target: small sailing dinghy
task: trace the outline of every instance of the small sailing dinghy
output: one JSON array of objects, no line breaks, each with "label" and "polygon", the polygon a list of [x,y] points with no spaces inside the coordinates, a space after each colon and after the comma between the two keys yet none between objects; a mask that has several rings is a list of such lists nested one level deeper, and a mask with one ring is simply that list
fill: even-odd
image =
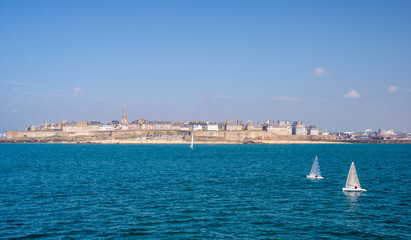
[{"label": "small sailing dinghy", "polygon": [[318,157],[316,156],[313,163],[311,170],[309,175],[307,175],[307,178],[312,179],[323,179],[323,177],[321,175],[320,168],[318,160]]},{"label": "small sailing dinghy", "polygon": [[193,140],[193,135],[192,135],[190,148],[193,149],[194,139]]},{"label": "small sailing dinghy", "polygon": [[355,162],[352,162],[348,175],[345,188],[343,188],[341,189],[345,192],[364,192],[367,190],[361,188],[359,180],[354,163]]}]

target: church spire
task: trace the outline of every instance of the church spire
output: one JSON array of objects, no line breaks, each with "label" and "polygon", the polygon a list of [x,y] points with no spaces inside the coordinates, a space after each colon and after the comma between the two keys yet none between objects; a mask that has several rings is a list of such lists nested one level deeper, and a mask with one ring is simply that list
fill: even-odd
[{"label": "church spire", "polygon": [[129,123],[128,122],[126,112],[126,107],[124,102],[124,107],[123,114],[121,122],[121,124],[125,125]]}]

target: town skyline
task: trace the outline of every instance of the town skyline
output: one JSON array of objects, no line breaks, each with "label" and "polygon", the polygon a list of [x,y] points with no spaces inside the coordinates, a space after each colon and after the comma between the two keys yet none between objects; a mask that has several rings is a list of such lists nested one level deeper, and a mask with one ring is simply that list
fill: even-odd
[{"label": "town skyline", "polygon": [[[110,131],[114,129],[107,130],[106,125],[116,125],[120,126],[118,129],[116,126],[116,130],[122,130],[121,126],[138,125],[145,123],[153,123],[151,124],[163,123],[170,124],[169,129],[170,131],[175,124],[191,126],[198,124],[207,124],[205,125],[221,124],[225,125],[237,123],[242,126],[243,130],[247,130],[249,125],[253,128],[259,124],[262,130],[271,124],[288,124],[291,130],[291,123],[296,124],[301,124],[308,130],[313,127],[319,133],[329,134],[328,129],[318,129],[316,124],[311,123],[305,126],[303,121],[300,120],[292,121],[281,119],[272,120],[272,119],[261,121],[250,119],[246,121],[235,119],[231,119],[227,118],[223,121],[194,120],[193,119],[189,120],[188,119],[175,121],[173,120],[161,119],[153,120],[141,118],[130,120],[127,115],[126,105],[124,102],[122,116],[119,120],[114,118],[106,122],[98,120],[99,119],[85,121],[69,120],[63,120],[56,122],[48,122],[45,119],[44,123],[38,125],[32,124],[24,129],[27,131],[44,131],[48,124],[59,126],[60,130],[66,131],[61,127],[66,126],[87,126],[100,126],[99,131]],[[385,131],[386,129],[370,129],[370,128],[363,131],[356,131],[359,132],[369,132],[367,133]],[[406,132],[409,130],[397,130],[393,132]],[[226,126],[220,126],[219,129],[212,129],[215,130],[222,130],[221,128]],[[350,131],[340,131],[340,133],[345,132],[352,132]],[[392,129],[387,129],[389,132],[394,130]],[[152,130],[162,130],[153,128]],[[207,130],[206,126],[203,130]],[[172,129],[174,130],[180,130],[180,129]],[[193,127],[189,130],[192,131]]]},{"label": "town skyline", "polygon": [[129,118],[138,119],[179,121],[186,120],[222,121],[226,118],[258,121],[273,120],[302,121],[308,125],[315,124],[321,129],[333,132],[391,129],[398,131],[411,130],[411,111],[406,110],[411,99],[411,45],[411,14],[411,2],[357,1],[335,2],[323,1],[309,2],[235,1],[180,2],[159,1],[155,3],[127,1],[115,2],[0,1],[0,131],[21,130],[32,124],[65,120],[87,121],[98,120],[104,122],[121,118],[121,106],[126,102]]},{"label": "town skyline", "polygon": [[[309,126],[319,126],[314,122],[306,122],[302,119],[296,119],[292,120],[279,118],[271,118],[263,120],[258,120],[251,118],[244,119],[224,118],[218,120],[200,119],[149,119],[142,117],[132,118],[126,117],[127,122],[123,123],[126,112],[126,105],[127,104],[123,103],[123,111],[120,117],[101,120],[102,119],[87,119],[81,118],[81,120],[75,119],[59,119],[50,121],[46,120],[34,123],[33,122],[29,124],[18,129],[6,129],[2,132],[5,133],[9,130],[27,130],[28,127],[33,126],[42,125],[46,123],[53,124],[65,122],[65,123],[76,122],[88,123],[93,122],[97,122],[101,124],[111,124],[113,121],[119,124],[129,125],[133,122],[137,122],[138,120],[153,121],[160,121],[177,123],[188,122],[188,123],[195,122],[221,123],[225,123],[228,119],[229,120],[241,121],[246,126],[247,121],[254,121],[263,124],[268,122],[279,121],[285,121],[291,123],[300,121]],[[393,130],[396,132],[405,132],[410,130],[406,129],[384,128],[376,128],[378,129],[368,128],[357,130],[348,129],[337,131],[329,130],[325,128],[319,128],[320,131],[325,132],[331,133],[354,132],[372,132],[372,131],[376,132],[379,130]]]},{"label": "town skyline", "polygon": [[[126,104],[124,103],[122,116],[121,119],[112,119],[108,122],[101,122],[100,120],[86,121],[82,122],[82,121],[71,120],[71,121],[64,120],[57,122],[49,123],[45,120],[43,124],[37,125],[37,126],[33,124],[25,128],[26,131],[42,131],[47,130],[47,126],[50,124],[59,126],[58,130],[71,131],[70,127],[78,127],[97,126],[101,129],[95,128],[95,130],[102,131],[107,131],[106,125],[110,125],[121,126],[115,130],[122,130],[122,126],[127,127],[126,131],[130,129],[126,126],[135,125],[141,125],[145,123],[166,123],[171,125],[165,128],[171,130],[172,126],[170,126],[176,124],[181,125],[187,125],[196,126],[200,128],[198,129],[191,127],[190,131],[197,130],[203,130],[202,124],[209,124],[213,125],[224,124],[224,126],[220,126],[220,128],[212,128],[212,131],[222,130],[222,127],[226,128],[225,127],[230,124],[233,125],[237,125],[241,126],[243,131],[250,125],[253,129],[257,126],[262,130],[264,126],[275,123],[273,122],[289,125],[291,131],[291,123],[287,120],[267,120],[262,122],[249,119],[245,122],[241,120],[238,120],[226,118],[225,121],[190,120],[171,121],[167,120],[149,120],[140,118],[133,120],[129,120],[127,115]],[[316,125],[310,125],[306,127],[308,129],[312,127],[318,132]],[[296,124],[302,125],[305,128],[301,120],[293,122]],[[66,130],[62,127],[67,126]],[[160,129],[152,129],[155,130],[162,130]],[[321,132],[327,132],[327,130]],[[205,126],[205,130],[207,130]]]},{"label": "town skyline", "polygon": [[148,120],[144,119],[130,120],[127,115],[126,105],[124,103],[122,116],[120,120],[111,120],[107,124],[98,120],[82,122],[64,120],[54,123],[45,122],[39,125],[30,125],[24,131],[16,130],[11,130],[0,136],[2,138],[6,137],[8,141],[33,142],[37,141],[48,142],[70,142],[101,143],[120,143],[120,139],[123,143],[148,143],[154,141],[161,141],[161,143],[184,143],[190,135],[192,142],[195,134],[197,139],[201,139],[209,143],[233,143],[232,141],[244,143],[270,143],[289,142],[326,142],[341,141],[369,143],[379,143],[387,141],[391,143],[400,143],[407,142],[410,138],[410,131],[397,132],[392,130],[380,129],[376,131],[369,129],[359,132],[330,132],[318,129],[316,125],[305,125],[303,121],[295,121],[291,123],[286,120],[269,120],[262,122],[251,120],[244,121],[226,118],[224,122],[216,122],[193,120],[178,121],[158,120]]}]

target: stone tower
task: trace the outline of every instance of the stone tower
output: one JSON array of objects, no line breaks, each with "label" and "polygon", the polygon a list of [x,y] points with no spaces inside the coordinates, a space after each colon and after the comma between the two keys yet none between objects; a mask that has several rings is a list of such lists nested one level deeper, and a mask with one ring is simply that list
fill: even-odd
[{"label": "stone tower", "polygon": [[124,103],[123,117],[122,115],[121,124],[123,125],[127,125],[128,123],[126,112],[126,107]]}]

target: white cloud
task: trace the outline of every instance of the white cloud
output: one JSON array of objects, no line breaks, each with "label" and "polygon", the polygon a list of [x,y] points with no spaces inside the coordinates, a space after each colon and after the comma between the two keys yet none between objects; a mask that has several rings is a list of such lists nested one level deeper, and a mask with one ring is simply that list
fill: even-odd
[{"label": "white cloud", "polygon": [[390,93],[393,93],[400,90],[401,89],[397,86],[390,85],[388,89],[389,94]]},{"label": "white cloud", "polygon": [[331,69],[332,70],[327,70],[323,67],[318,67],[314,69],[314,74],[312,75],[317,76],[329,75],[331,74],[335,71]]},{"label": "white cloud", "polygon": [[78,96],[82,91],[83,93],[83,89],[79,87],[75,87],[73,90],[73,96]]},{"label": "white cloud", "polygon": [[360,94],[356,91],[352,89],[351,89],[342,97],[347,98],[351,98],[355,99],[360,97]]},{"label": "white cloud", "polygon": [[325,73],[325,69],[323,67],[319,67],[314,70],[314,73],[316,76],[320,76],[324,74]]}]

